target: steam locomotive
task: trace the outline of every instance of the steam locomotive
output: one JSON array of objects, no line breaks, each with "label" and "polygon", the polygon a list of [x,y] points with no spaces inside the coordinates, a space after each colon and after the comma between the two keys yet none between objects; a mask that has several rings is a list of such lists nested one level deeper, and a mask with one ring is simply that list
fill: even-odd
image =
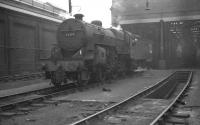
[{"label": "steam locomotive", "polygon": [[51,50],[51,54],[50,61],[47,62],[48,71],[51,75],[51,81],[55,86],[59,86],[63,83],[65,83],[71,80],[73,81],[75,80],[79,84],[87,84],[90,80],[98,81],[102,81],[108,79],[115,78],[119,76],[124,75],[132,71],[137,67],[135,62],[134,55],[135,57],[134,47],[137,42],[140,42],[140,36],[132,34],[130,32],[122,30],[118,30],[114,28],[107,28],[109,29],[102,28],[102,23],[99,21],[92,21],[91,23],[87,23],[82,20],[83,14],[76,14],[75,19],[71,18],[64,21],[59,25],[57,32],[57,45]]}]

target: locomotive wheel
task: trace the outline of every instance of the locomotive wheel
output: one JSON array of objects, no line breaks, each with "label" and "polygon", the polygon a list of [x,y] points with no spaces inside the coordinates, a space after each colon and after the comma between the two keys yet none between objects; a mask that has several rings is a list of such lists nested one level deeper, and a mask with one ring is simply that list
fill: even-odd
[{"label": "locomotive wheel", "polygon": [[90,79],[90,73],[87,71],[82,71],[77,74],[78,75],[77,79],[78,77],[77,81],[79,85],[81,85],[85,86],[89,83]]},{"label": "locomotive wheel", "polygon": [[54,86],[58,87],[61,86],[62,82],[66,81],[65,80],[65,72],[63,68],[61,67],[60,67],[54,72],[53,72],[52,76],[51,81],[54,85]]},{"label": "locomotive wheel", "polygon": [[88,71],[87,74],[87,79],[82,81],[84,82],[84,85],[87,85],[89,82],[91,78],[91,75]]},{"label": "locomotive wheel", "polygon": [[56,87],[57,87],[61,86],[61,82],[59,82],[56,78],[55,73],[54,73],[51,78],[51,83]]},{"label": "locomotive wheel", "polygon": [[117,77],[120,76],[116,73],[112,73],[112,79],[117,79]]},{"label": "locomotive wheel", "polygon": [[97,72],[98,76],[98,81],[100,82],[104,82],[106,78],[105,75],[105,74],[102,69],[99,69],[98,74]]},{"label": "locomotive wheel", "polygon": [[88,85],[89,81],[90,80],[81,80],[81,84],[84,86]]}]

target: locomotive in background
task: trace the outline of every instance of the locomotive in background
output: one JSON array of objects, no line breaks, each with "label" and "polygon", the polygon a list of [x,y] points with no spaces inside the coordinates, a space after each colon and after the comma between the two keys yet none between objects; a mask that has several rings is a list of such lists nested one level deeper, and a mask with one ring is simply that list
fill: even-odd
[{"label": "locomotive in background", "polygon": [[[87,23],[82,20],[83,14],[76,14],[75,19],[71,18],[64,21],[59,25],[57,32],[57,40],[58,42],[52,50],[51,53],[50,61],[48,61],[46,65],[49,73],[51,74],[51,81],[55,86],[59,86],[63,83],[65,83],[69,80],[75,80],[79,83],[82,84],[86,83],[90,80],[101,81],[106,79],[115,78],[119,76],[124,75],[132,71],[137,68],[136,59],[145,60],[149,55],[149,48],[143,46],[148,46],[148,44],[142,44],[141,48],[142,49],[138,48],[139,52],[135,52],[134,48],[137,43],[142,42],[139,36],[123,30],[119,30],[112,28],[107,28],[109,29],[102,28],[102,23],[99,21],[92,21],[92,23]],[[139,57],[137,56],[145,53],[142,57],[137,58]]]}]

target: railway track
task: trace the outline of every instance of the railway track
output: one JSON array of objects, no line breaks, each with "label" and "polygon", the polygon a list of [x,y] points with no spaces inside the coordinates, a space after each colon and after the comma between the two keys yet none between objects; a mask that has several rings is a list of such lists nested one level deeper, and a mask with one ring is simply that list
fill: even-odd
[{"label": "railway track", "polygon": [[185,94],[191,82],[192,78],[192,72],[188,71],[178,71],[173,74],[164,80],[148,88],[143,91],[136,94],[128,98],[123,101],[116,104],[110,107],[96,113],[78,121],[71,124],[72,125],[108,125],[112,124],[135,125],[157,125],[166,123],[179,124],[187,124],[186,120],[189,116],[190,115],[176,112],[177,105],[181,105],[183,104],[181,100],[187,94]]},{"label": "railway track", "polygon": [[4,76],[0,77],[0,82],[6,82],[11,81],[22,80],[27,79],[25,80],[40,78],[44,76],[44,73],[40,72],[35,72],[37,73],[32,73],[18,74],[14,75]]},{"label": "railway track", "polygon": [[[80,90],[90,88],[95,86],[95,83],[94,85],[90,84],[89,86],[78,86],[74,83],[76,82],[71,82],[71,83],[64,85],[60,88],[52,87],[41,89],[25,92],[26,93],[21,93],[13,95],[8,95],[1,97],[0,98],[0,111],[5,111],[11,109],[12,109],[21,104],[24,104],[31,103],[38,100],[44,100],[53,96],[59,95],[63,93],[67,94],[70,93],[75,92],[73,91]],[[30,75],[26,75],[28,76],[20,76],[20,78],[25,79],[26,77],[28,78],[33,76]],[[35,75],[37,75],[36,73]],[[1,112],[0,113],[1,116]]]},{"label": "railway track", "polygon": [[43,100],[46,100],[52,97],[57,96],[62,94],[66,94],[75,92],[76,90],[85,89],[81,86],[77,86],[76,84],[72,83],[64,85],[60,88],[50,87],[48,88],[36,90],[23,93],[15,94],[17,95],[12,95],[1,97],[0,98],[0,114],[5,111],[12,109],[19,106],[19,105],[26,104],[26,105],[29,104],[40,102],[41,104]]}]

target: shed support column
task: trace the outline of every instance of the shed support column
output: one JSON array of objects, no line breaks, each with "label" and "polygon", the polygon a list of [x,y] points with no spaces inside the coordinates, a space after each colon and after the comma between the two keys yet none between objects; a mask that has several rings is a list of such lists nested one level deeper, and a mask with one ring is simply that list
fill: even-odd
[{"label": "shed support column", "polygon": [[160,54],[159,67],[161,69],[165,69],[166,67],[166,62],[164,58],[164,21],[162,20],[160,20]]}]

